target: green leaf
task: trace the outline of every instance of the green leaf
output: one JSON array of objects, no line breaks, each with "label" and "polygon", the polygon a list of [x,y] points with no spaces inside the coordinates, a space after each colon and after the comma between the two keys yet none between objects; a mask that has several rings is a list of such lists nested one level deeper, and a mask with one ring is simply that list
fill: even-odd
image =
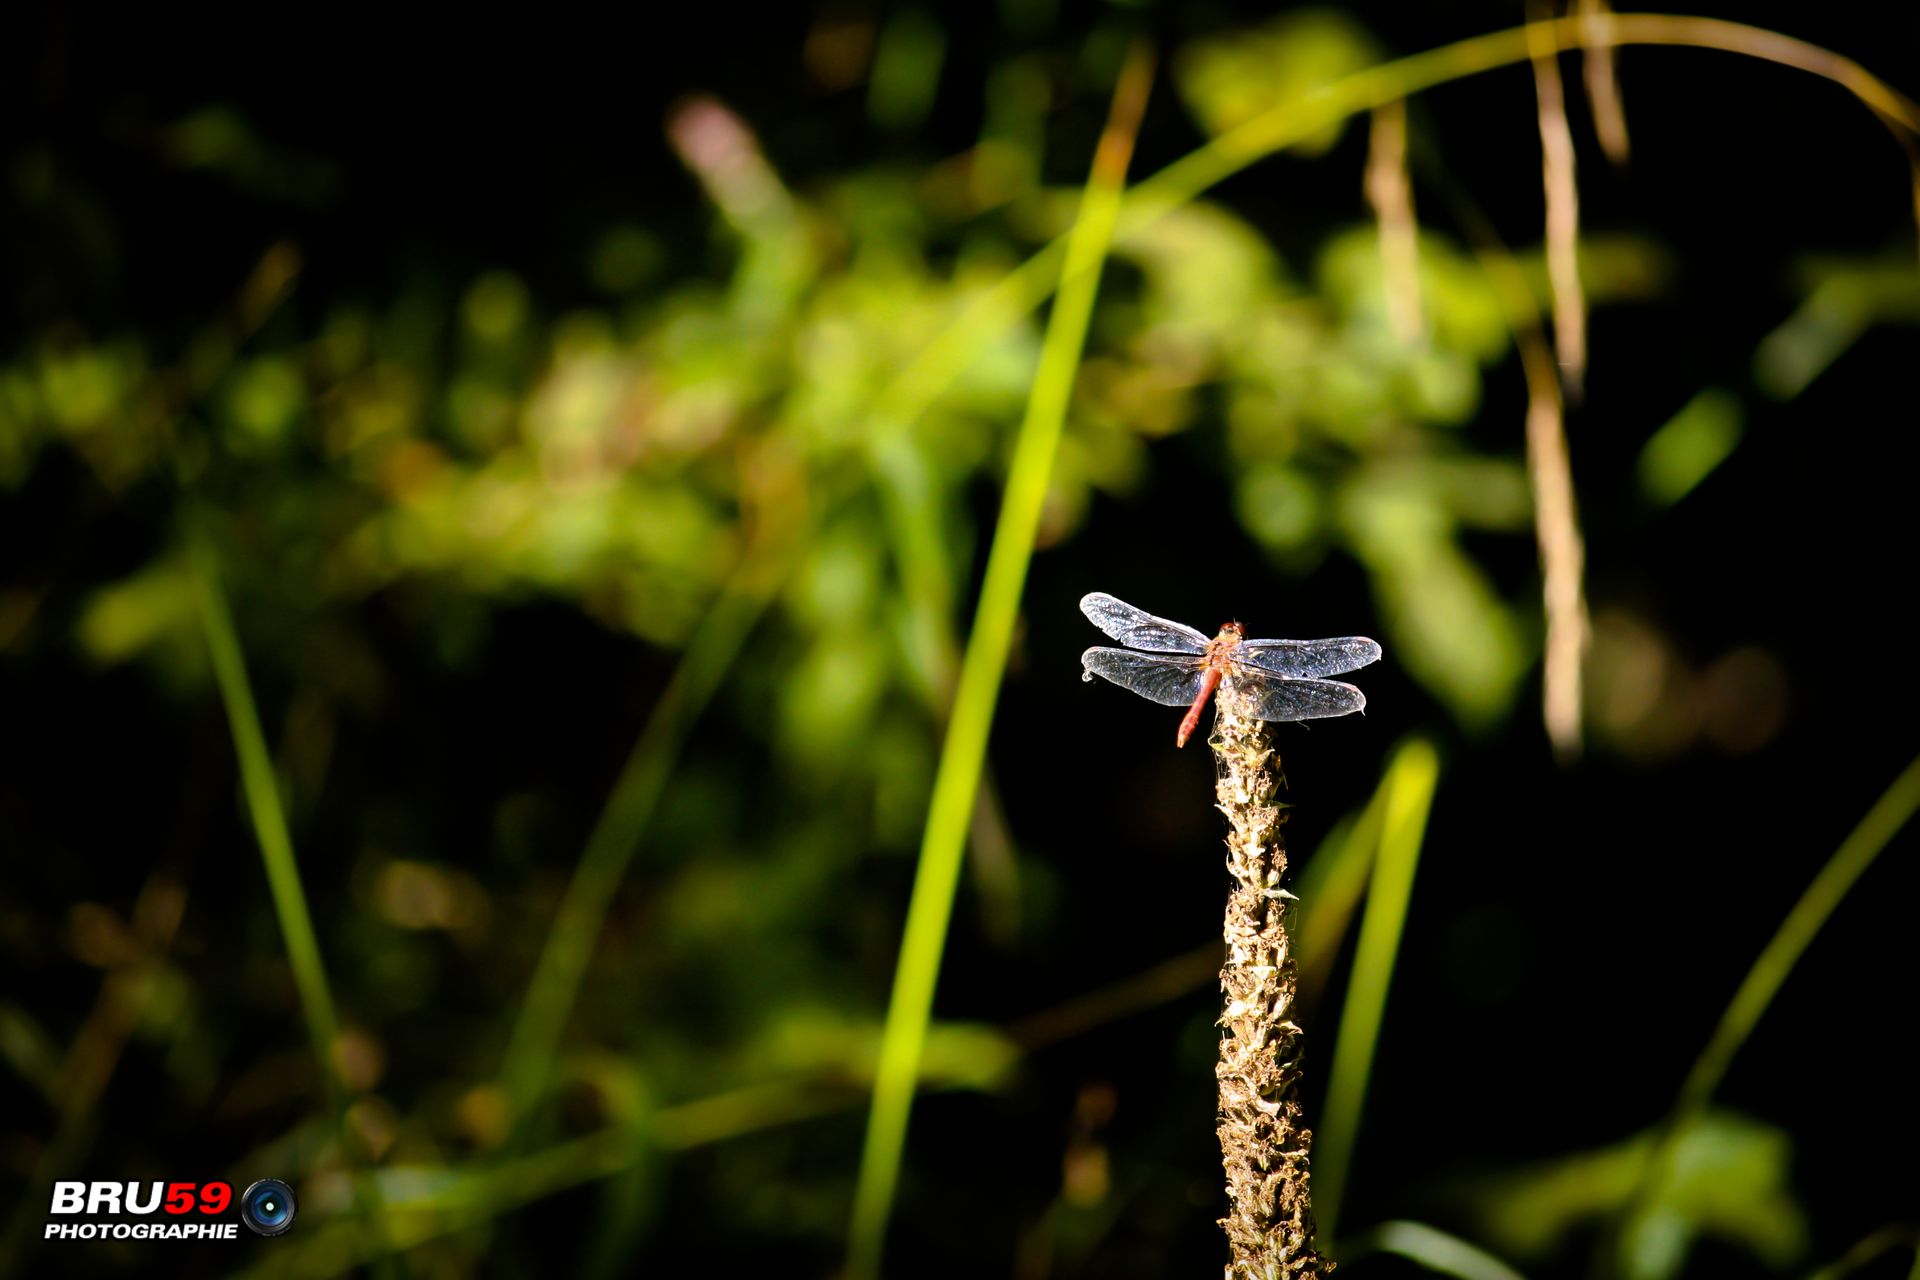
[{"label": "green leaf", "polygon": [[105,665],[124,662],[162,646],[169,661],[192,654],[197,658],[200,641],[195,585],[192,576],[178,559],[161,558],[128,578],[94,591],[82,610],[77,629],[78,639],[90,658]]},{"label": "green leaf", "polygon": [[1739,442],[1742,430],[1742,413],[1738,401],[1728,392],[1709,388],[1699,393],[1648,440],[1639,457],[1637,471],[1640,490],[1650,503],[1668,507],[1689,493],[1729,456]]},{"label": "green leaf", "polygon": [[1354,550],[1371,571],[1390,639],[1388,651],[1469,725],[1486,725],[1509,705],[1531,654],[1512,610],[1499,597],[1487,577],[1454,540],[1453,518],[1433,477],[1422,469],[1389,464],[1367,468],[1350,481],[1340,495],[1340,517]]}]

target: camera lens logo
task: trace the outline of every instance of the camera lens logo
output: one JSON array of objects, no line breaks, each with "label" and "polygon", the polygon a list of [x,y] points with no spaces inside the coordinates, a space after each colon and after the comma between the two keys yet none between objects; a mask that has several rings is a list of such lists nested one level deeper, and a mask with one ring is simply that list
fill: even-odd
[{"label": "camera lens logo", "polygon": [[289,1231],[297,1214],[297,1202],[291,1187],[286,1182],[276,1179],[261,1179],[249,1185],[240,1199],[241,1218],[249,1229],[261,1236],[277,1236]]}]

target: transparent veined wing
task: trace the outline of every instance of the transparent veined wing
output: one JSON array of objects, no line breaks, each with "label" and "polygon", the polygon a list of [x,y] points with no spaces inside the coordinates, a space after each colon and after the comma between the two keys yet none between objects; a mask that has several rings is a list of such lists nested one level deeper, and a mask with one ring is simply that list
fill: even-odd
[{"label": "transparent veined wing", "polygon": [[1198,695],[1205,666],[1201,658],[1164,655],[1096,646],[1083,653],[1083,680],[1095,675],[1163,705],[1184,706],[1191,704]]},{"label": "transparent veined wing", "polygon": [[1365,696],[1358,688],[1342,682],[1312,679],[1284,679],[1244,671],[1232,677],[1231,694],[1249,699],[1254,716],[1264,721],[1295,721],[1346,715],[1363,710],[1366,704]]},{"label": "transparent veined wing", "polygon": [[1295,679],[1310,679],[1346,673],[1363,667],[1381,658],[1381,647],[1366,637],[1342,637],[1309,641],[1261,639],[1243,641],[1232,653],[1233,659],[1272,674]]},{"label": "transparent veined wing", "polygon": [[1104,633],[1131,648],[1170,653],[1203,654],[1209,638],[1193,628],[1148,614],[1105,593],[1090,593],[1079,602],[1082,612]]}]

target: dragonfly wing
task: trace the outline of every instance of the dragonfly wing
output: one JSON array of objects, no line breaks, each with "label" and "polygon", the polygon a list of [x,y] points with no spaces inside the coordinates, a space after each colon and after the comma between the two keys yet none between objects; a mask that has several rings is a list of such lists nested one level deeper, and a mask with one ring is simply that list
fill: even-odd
[{"label": "dragonfly wing", "polygon": [[1105,593],[1090,593],[1079,602],[1082,612],[1104,633],[1131,648],[1170,653],[1203,654],[1209,638],[1195,629],[1148,614]]},{"label": "dragonfly wing", "polygon": [[1158,703],[1173,706],[1189,706],[1198,695],[1206,664],[1199,658],[1146,653],[1097,646],[1083,653],[1083,680],[1095,675]]},{"label": "dragonfly wing", "polygon": [[1346,683],[1326,680],[1277,678],[1253,672],[1242,672],[1232,679],[1235,692],[1250,699],[1255,717],[1267,721],[1296,721],[1346,715],[1365,709],[1366,698],[1359,689]]},{"label": "dragonfly wing", "polygon": [[1379,660],[1382,648],[1374,641],[1364,637],[1342,637],[1310,641],[1259,639],[1243,641],[1233,652],[1234,659],[1274,675],[1298,679],[1318,678],[1353,671]]}]

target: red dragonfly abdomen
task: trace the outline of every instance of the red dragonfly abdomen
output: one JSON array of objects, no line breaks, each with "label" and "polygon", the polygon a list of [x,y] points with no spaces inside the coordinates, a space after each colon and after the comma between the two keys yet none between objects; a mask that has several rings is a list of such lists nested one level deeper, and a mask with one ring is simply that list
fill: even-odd
[{"label": "red dragonfly abdomen", "polygon": [[1203,674],[1199,690],[1179,728],[1176,741],[1177,747],[1183,747],[1197,728],[1203,709],[1222,678],[1223,668],[1211,663]]}]

